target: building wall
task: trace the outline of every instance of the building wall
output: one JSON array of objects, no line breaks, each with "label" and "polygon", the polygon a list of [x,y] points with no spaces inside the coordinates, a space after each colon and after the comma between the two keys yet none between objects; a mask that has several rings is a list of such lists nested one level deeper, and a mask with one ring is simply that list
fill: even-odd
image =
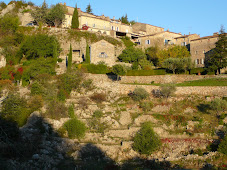
[{"label": "building wall", "polygon": [[[152,35],[144,36],[139,38],[140,43],[140,47],[141,46],[144,48],[152,47],[157,46],[160,48],[164,48],[168,46],[169,45],[176,44],[176,39],[174,38],[181,36],[181,34],[169,32],[168,31],[164,31],[166,32],[159,33]],[[168,44],[165,44],[165,40],[168,40]]]},{"label": "building wall", "polygon": [[115,52],[115,48],[114,45],[111,44],[104,40],[99,41],[91,45],[90,49],[90,53],[91,63],[97,64],[99,62],[104,62],[109,66],[110,66],[114,65],[117,59]]},{"label": "building wall", "polygon": [[138,23],[138,22],[132,25],[132,32],[135,32],[143,34],[148,35],[164,31],[164,28],[159,27],[147,24],[142,23]]},{"label": "building wall", "polygon": [[191,43],[191,39],[192,40],[200,38],[200,36],[196,34],[193,34],[185,36],[177,38],[176,39],[176,45],[183,45],[184,41],[186,45],[187,45]]},{"label": "building wall", "polygon": [[215,37],[213,37],[204,39],[200,39],[191,41],[190,46],[190,50],[192,61],[195,62],[197,68],[198,67],[204,67],[205,59],[206,61],[205,54],[209,53],[211,49],[215,48],[215,43],[217,42],[218,38],[218,36]]}]

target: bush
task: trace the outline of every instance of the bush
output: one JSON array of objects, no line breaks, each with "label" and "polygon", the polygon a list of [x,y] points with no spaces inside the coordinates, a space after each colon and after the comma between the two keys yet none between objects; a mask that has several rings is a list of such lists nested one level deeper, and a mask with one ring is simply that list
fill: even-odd
[{"label": "bush", "polygon": [[101,110],[97,110],[93,113],[93,117],[97,118],[101,118],[103,116],[103,112]]},{"label": "bush", "polygon": [[98,103],[103,103],[101,102],[106,101],[106,94],[104,93],[94,93],[94,94],[90,96],[90,99],[95,102]]},{"label": "bush", "polygon": [[45,115],[47,117],[52,119],[56,119],[59,120],[61,118],[67,118],[68,116],[67,112],[65,111],[67,110],[66,106],[62,103],[55,100],[54,100],[52,101],[48,104],[48,105]]},{"label": "bush", "polygon": [[144,112],[151,111],[151,110],[153,107],[153,103],[151,102],[140,102],[140,106],[143,110]]},{"label": "bush", "polygon": [[113,73],[117,75],[117,81],[119,79],[119,75],[125,75],[126,73],[126,69],[124,68],[125,67],[119,64],[117,64],[113,66],[112,69]]},{"label": "bush", "polygon": [[145,99],[149,97],[149,93],[143,88],[135,88],[135,89],[131,95],[130,93],[130,95],[134,101],[140,101]]},{"label": "bush", "polygon": [[97,74],[105,74],[110,72],[107,67],[107,65],[103,62],[101,62],[97,64],[84,64],[82,65],[82,69],[88,70],[87,71],[88,73]]},{"label": "bush", "polygon": [[134,138],[133,149],[138,152],[142,154],[150,154],[154,151],[160,146],[161,146],[161,141],[158,136],[153,130],[152,128],[152,124],[151,122],[147,122],[143,124],[141,128],[137,133]]},{"label": "bush", "polygon": [[85,136],[86,128],[85,124],[76,118],[75,118],[68,120],[64,125],[64,127],[68,133],[68,137],[72,139],[74,138],[78,138],[78,139],[83,137]]},{"label": "bush", "polygon": [[19,127],[23,126],[27,121],[27,119],[31,113],[31,110],[28,108],[27,101],[25,98],[20,97],[20,95],[18,94],[9,94],[6,99],[2,102],[2,109],[1,114],[3,117],[4,118],[8,120],[14,121],[17,123]]},{"label": "bush", "polygon": [[227,136],[226,134],[223,140],[221,140],[221,142],[218,147],[218,151],[226,155],[227,155]]},{"label": "bush", "polygon": [[176,90],[176,88],[174,84],[164,84],[160,86],[161,93],[163,97],[167,98],[174,94],[174,93]]},{"label": "bush", "polygon": [[68,108],[68,114],[70,118],[75,118],[74,107],[72,103]]},{"label": "bush", "polygon": [[126,76],[145,76],[160,75],[165,75],[166,71],[165,73],[165,69],[156,69],[152,70],[128,70],[126,74]]},{"label": "bush", "polygon": [[79,99],[78,103],[80,108],[84,110],[88,108],[88,102],[86,98],[84,97],[83,97]]},{"label": "bush", "polygon": [[222,113],[224,113],[227,109],[227,101],[226,100],[222,100],[222,99],[217,98],[215,99],[212,101],[211,101],[210,105],[210,109],[216,112],[217,117],[218,116]]},{"label": "bush", "polygon": [[44,102],[42,96],[38,95],[36,95],[32,96],[32,97],[28,102],[28,107],[30,108],[31,112],[33,112],[41,108],[42,106],[43,108]]},{"label": "bush", "polygon": [[91,90],[94,89],[93,80],[91,79],[87,79],[89,80],[84,80],[81,86],[87,90]]},{"label": "bush", "polygon": [[88,123],[90,128],[94,130],[99,133],[104,133],[105,129],[109,128],[108,127],[108,125],[104,122],[100,122],[100,119],[98,118],[93,118],[91,119],[90,119]]}]

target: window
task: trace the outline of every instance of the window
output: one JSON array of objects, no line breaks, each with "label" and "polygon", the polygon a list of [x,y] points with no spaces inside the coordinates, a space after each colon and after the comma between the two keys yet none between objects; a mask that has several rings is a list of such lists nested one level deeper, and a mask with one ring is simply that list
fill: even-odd
[{"label": "window", "polygon": [[165,39],[164,41],[164,45],[168,45],[168,41],[170,40]]},{"label": "window", "polygon": [[108,57],[106,53],[105,52],[101,52],[99,55],[100,58],[107,58]]},{"label": "window", "polygon": [[146,44],[150,44],[150,40],[146,40]]},{"label": "window", "polygon": [[128,33],[128,29],[126,29],[126,33]]},{"label": "window", "polygon": [[95,24],[93,24],[93,27],[95,27]]},{"label": "window", "polygon": [[120,28],[116,27],[116,31],[119,31],[119,29]]},{"label": "window", "polygon": [[197,59],[197,63],[198,65],[200,60],[198,59]]},{"label": "window", "polygon": [[201,64],[204,64],[204,59],[201,59]]},{"label": "window", "polygon": [[198,63],[197,58],[195,61],[196,66]]},{"label": "window", "polygon": [[182,46],[186,46],[188,44],[186,42],[182,42],[181,45]]},{"label": "window", "polygon": [[114,26],[113,27],[112,25],[111,30],[114,30]]}]

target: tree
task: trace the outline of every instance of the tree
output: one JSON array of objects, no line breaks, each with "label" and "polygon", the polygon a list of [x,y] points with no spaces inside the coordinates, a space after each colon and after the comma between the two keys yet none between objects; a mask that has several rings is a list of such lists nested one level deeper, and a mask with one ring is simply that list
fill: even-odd
[{"label": "tree", "polygon": [[34,11],[31,12],[32,17],[33,17],[37,24],[44,23],[42,24],[46,23],[47,16],[49,11],[47,3],[46,4],[45,0],[44,1],[41,7],[37,7]]},{"label": "tree", "polygon": [[72,19],[71,28],[74,29],[78,29],[79,27],[79,20],[78,15],[77,4],[76,7],[74,10],[73,16]]},{"label": "tree", "polygon": [[6,8],[8,6],[4,3],[6,2],[1,1],[0,4],[0,10],[2,10]]},{"label": "tree", "polygon": [[172,71],[173,71],[173,74],[175,74],[175,70],[181,67],[181,60],[178,58],[167,58],[163,63],[163,67]]},{"label": "tree", "polygon": [[194,64],[191,59],[190,57],[188,57],[180,59],[181,66],[184,70],[186,74],[187,69],[188,70],[190,71],[193,67],[194,69]]},{"label": "tree", "polygon": [[86,63],[89,63],[90,65],[90,52],[89,45],[87,43],[86,50],[86,58],[85,59]]},{"label": "tree", "polygon": [[137,88],[139,87],[135,88],[132,94],[130,94],[133,100],[136,101],[140,101],[145,99],[149,97],[149,93],[143,88]]},{"label": "tree", "polygon": [[113,66],[112,69],[113,73],[117,75],[117,80],[119,80],[119,75],[125,75],[126,74],[126,70],[125,69],[122,65],[118,64],[117,64]]},{"label": "tree", "polygon": [[158,65],[158,52],[159,50],[157,46],[153,47],[150,47],[145,50],[146,56],[147,54],[147,59],[151,62],[156,66]]},{"label": "tree", "polygon": [[119,58],[118,56],[119,61],[128,63],[139,62],[140,58],[141,59],[147,58],[146,57],[145,53],[141,50],[133,47],[128,47],[130,48],[127,48],[124,50],[123,51],[119,56]]},{"label": "tree", "polygon": [[151,122],[145,122],[142,126],[141,128],[136,134],[134,138],[133,149],[138,152],[142,154],[146,154],[148,155],[152,153],[154,151],[160,146],[161,146],[161,140],[160,140],[158,135],[153,131],[152,124]]},{"label": "tree", "polygon": [[72,47],[70,43],[70,48],[68,56],[68,68],[66,69],[71,70],[72,64]]},{"label": "tree", "polygon": [[47,22],[51,25],[53,25],[57,27],[62,24],[62,23],[65,18],[65,14],[67,11],[67,9],[65,5],[57,4],[55,5],[53,5],[50,10],[47,16]]},{"label": "tree", "polygon": [[34,35],[28,36],[22,44],[20,48],[20,54],[22,55],[21,58],[22,58],[24,54],[26,58],[29,59],[33,59],[41,57],[51,57],[53,58],[55,54],[53,49],[56,48],[55,46],[57,46],[57,53],[58,55],[60,51],[60,45],[57,39],[53,36],[49,36],[45,34],[36,34],[38,35]]},{"label": "tree", "polygon": [[7,35],[16,33],[19,27],[19,24],[20,22],[18,17],[11,14],[7,14],[5,15],[1,18],[0,19],[0,29],[3,34]]},{"label": "tree", "polygon": [[121,20],[122,23],[129,24],[128,18],[126,13],[125,17],[124,15],[118,20]]},{"label": "tree", "polygon": [[92,14],[92,9],[90,3],[87,5],[86,12]]},{"label": "tree", "polygon": [[176,89],[175,85],[173,84],[164,84],[160,86],[160,91],[162,96],[166,98],[167,98],[175,93]]},{"label": "tree", "polygon": [[208,68],[209,66],[212,70],[216,70],[220,75],[220,69],[225,68],[227,65],[227,34],[226,34],[223,26],[222,25],[219,36],[219,40],[215,43],[216,47],[212,50],[212,54],[211,52],[209,59],[208,57]]}]

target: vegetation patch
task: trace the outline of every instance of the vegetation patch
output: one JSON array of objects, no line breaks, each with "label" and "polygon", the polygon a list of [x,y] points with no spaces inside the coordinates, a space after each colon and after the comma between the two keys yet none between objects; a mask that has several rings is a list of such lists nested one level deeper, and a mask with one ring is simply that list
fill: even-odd
[{"label": "vegetation patch", "polygon": [[205,79],[199,80],[189,81],[177,84],[175,85],[178,86],[227,86],[227,78],[213,78],[211,79]]}]

